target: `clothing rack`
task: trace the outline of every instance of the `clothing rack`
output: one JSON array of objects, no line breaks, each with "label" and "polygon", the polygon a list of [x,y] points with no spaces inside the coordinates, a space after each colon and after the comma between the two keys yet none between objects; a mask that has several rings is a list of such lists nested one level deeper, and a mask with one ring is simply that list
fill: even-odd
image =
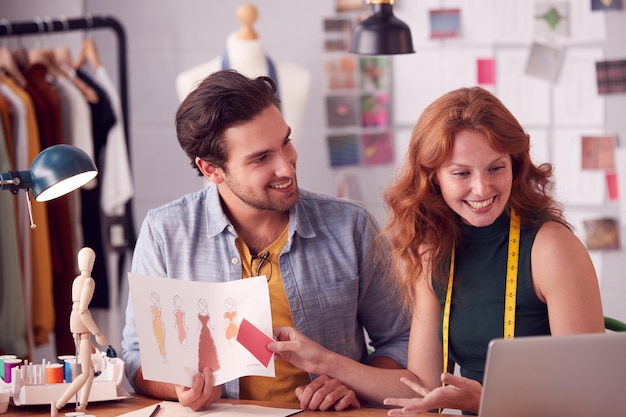
[{"label": "clothing rack", "polygon": [[113,30],[117,38],[118,48],[118,66],[120,98],[123,116],[123,124],[124,130],[127,140],[127,149],[129,144],[128,107],[127,68],[127,42],[124,28],[118,20],[109,16],[87,16],[76,18],[51,18],[47,17],[43,18],[37,18],[32,21],[16,22],[11,22],[4,19],[0,20],[0,38],[5,37],[25,35],[43,35],[47,33],[82,30],[107,29]]},{"label": "clothing rack", "polygon": [[[130,143],[128,86],[127,53],[127,40],[124,28],[117,18],[109,16],[95,16],[87,15],[83,17],[73,18],[59,17],[55,18],[47,17],[37,17],[30,21],[11,22],[6,19],[0,19],[0,38],[25,35],[42,35],[52,33],[59,33],[71,31],[87,31],[99,29],[108,29],[113,31],[117,39],[119,89],[123,128],[125,134],[128,157],[131,157]],[[136,235],[132,213],[132,199],[126,203],[125,221],[126,225],[126,238],[128,239],[130,252],[134,250]],[[120,253],[118,269],[118,277],[123,275],[125,259],[125,253]]]}]

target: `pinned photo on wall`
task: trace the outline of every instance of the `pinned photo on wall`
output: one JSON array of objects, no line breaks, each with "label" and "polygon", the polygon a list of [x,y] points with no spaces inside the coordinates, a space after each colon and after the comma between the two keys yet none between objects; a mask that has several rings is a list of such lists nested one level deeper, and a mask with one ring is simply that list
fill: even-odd
[{"label": "pinned photo on wall", "polygon": [[614,60],[612,61],[602,61],[596,62],[596,68],[597,86],[598,94],[604,95],[603,94],[626,93],[626,60]]},{"label": "pinned photo on wall", "polygon": [[365,6],[366,2],[365,0],[335,0],[335,8],[336,12],[341,12],[358,11],[362,10]]},{"label": "pinned photo on wall", "polygon": [[393,140],[391,132],[387,131],[386,132],[374,133],[369,133],[361,135],[361,144],[363,165],[368,166],[372,166],[392,163],[394,161],[393,152]]},{"label": "pinned photo on wall", "polygon": [[372,94],[368,94],[361,96],[361,127],[389,127],[390,101],[389,94],[382,92],[384,93]]},{"label": "pinned photo on wall", "polygon": [[325,72],[327,83],[328,91],[345,90],[351,90],[356,88],[356,59],[353,55],[343,54],[341,56],[328,58],[325,62]]},{"label": "pinned photo on wall", "polygon": [[611,170],[615,169],[615,137],[607,135],[601,136],[593,136],[582,136],[581,146],[582,148],[582,170]]},{"label": "pinned photo on wall", "polygon": [[352,23],[350,19],[338,18],[326,18],[324,21],[324,47],[325,51],[342,51],[347,52],[351,44]]},{"label": "pinned photo on wall", "polygon": [[495,84],[495,60],[492,58],[478,58],[477,61],[477,84],[482,86]]},{"label": "pinned photo on wall", "polygon": [[360,57],[359,61],[361,77],[361,89],[366,91],[377,90],[386,90],[390,88],[391,81],[390,66],[390,61],[389,57],[381,56],[370,56],[366,57]]},{"label": "pinned photo on wall", "polygon": [[351,95],[343,95],[339,96],[329,96],[326,98],[327,120],[329,127],[348,127],[357,126],[359,123],[358,117],[359,109],[359,98]]},{"label": "pinned photo on wall", "polygon": [[614,202],[619,200],[619,193],[618,176],[616,171],[611,171],[606,173],[607,196],[609,201]]},{"label": "pinned photo on wall", "polygon": [[591,0],[591,7],[592,11],[618,10],[622,9],[622,0]]},{"label": "pinned photo on wall", "polygon": [[525,74],[545,79],[552,82],[557,82],[563,57],[563,51],[561,48],[549,46],[541,43],[534,42],[531,47],[525,70]]},{"label": "pinned photo on wall", "polygon": [[600,218],[602,219],[585,220],[583,221],[585,232],[585,244],[588,250],[614,250],[620,248],[620,240],[617,220],[610,218]]},{"label": "pinned photo on wall", "polygon": [[430,27],[430,39],[440,39],[460,36],[461,14],[460,9],[433,9],[429,11]]},{"label": "pinned photo on wall", "polygon": [[327,137],[327,140],[331,167],[335,167],[354,166],[359,165],[359,149],[358,136],[355,134],[344,134],[342,135],[332,135]]},{"label": "pinned photo on wall", "polygon": [[534,32],[535,36],[552,36],[556,35],[561,36],[569,36],[569,4],[566,2],[537,2],[535,5],[534,19],[535,17]]}]

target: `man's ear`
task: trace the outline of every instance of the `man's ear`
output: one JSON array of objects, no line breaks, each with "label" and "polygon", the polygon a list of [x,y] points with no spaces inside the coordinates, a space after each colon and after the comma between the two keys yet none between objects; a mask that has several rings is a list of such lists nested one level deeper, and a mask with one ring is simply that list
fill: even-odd
[{"label": "man's ear", "polygon": [[195,162],[198,167],[205,177],[210,181],[216,184],[220,184],[224,180],[223,175],[223,170],[196,156]]}]

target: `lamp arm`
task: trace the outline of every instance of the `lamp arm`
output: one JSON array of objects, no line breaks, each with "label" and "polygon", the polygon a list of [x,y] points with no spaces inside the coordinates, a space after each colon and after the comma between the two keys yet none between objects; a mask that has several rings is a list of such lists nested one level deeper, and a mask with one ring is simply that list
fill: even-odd
[{"label": "lamp arm", "polygon": [[25,189],[27,190],[31,188],[33,184],[32,176],[30,171],[9,171],[4,173],[0,173],[0,190],[10,190],[14,195],[21,189]]}]

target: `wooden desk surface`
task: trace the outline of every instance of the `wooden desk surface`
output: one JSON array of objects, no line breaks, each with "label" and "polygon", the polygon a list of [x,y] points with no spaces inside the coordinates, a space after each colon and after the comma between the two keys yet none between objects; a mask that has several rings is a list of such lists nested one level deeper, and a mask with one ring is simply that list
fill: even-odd
[{"label": "wooden desk surface", "polygon": [[[90,403],[88,407],[87,412],[98,417],[115,417],[125,413],[160,403],[159,400],[137,395],[133,395],[133,397],[125,400],[102,402]],[[297,414],[298,417],[329,417],[333,416],[344,417],[381,417],[387,415],[386,410],[380,409],[367,409],[362,408],[345,411],[337,412],[326,412],[322,413],[318,412],[307,411]],[[2,417],[41,417],[50,416],[50,406],[40,405],[35,406],[22,406],[18,407],[10,406],[6,414],[0,415]],[[260,402],[240,400],[233,400],[223,399],[219,401],[237,404],[248,404],[263,405],[282,408],[297,408],[294,404],[274,402]],[[68,405],[59,412],[59,416],[62,417],[65,413],[73,411],[72,406]],[[418,415],[423,417],[432,416],[445,416],[445,414],[439,414],[426,413]]]}]

